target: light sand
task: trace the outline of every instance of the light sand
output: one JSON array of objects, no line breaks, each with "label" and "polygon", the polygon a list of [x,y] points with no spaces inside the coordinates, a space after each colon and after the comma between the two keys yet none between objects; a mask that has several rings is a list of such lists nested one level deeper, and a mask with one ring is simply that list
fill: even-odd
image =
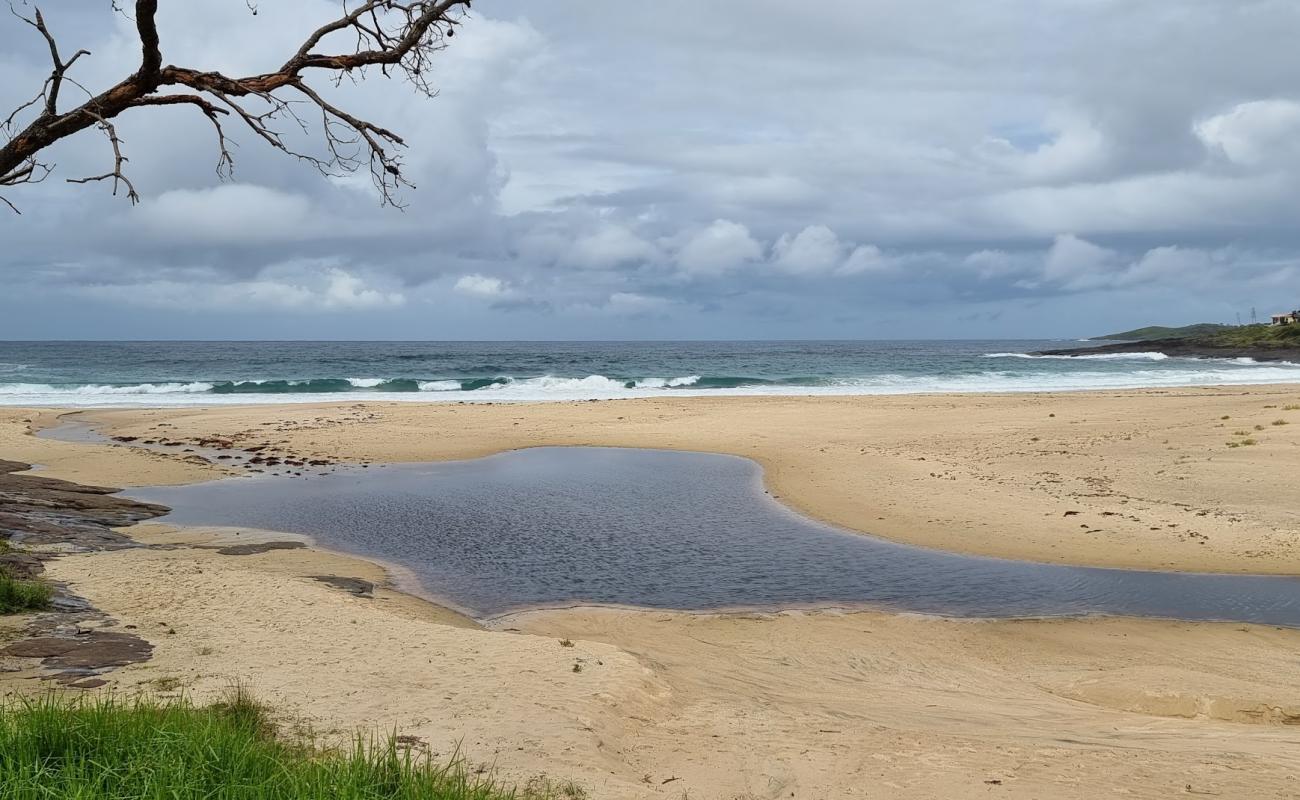
[{"label": "light sand", "polygon": [[[154,659],[113,673],[119,687],[186,685],[199,698],[213,696],[232,678],[247,680],[266,700],[328,732],[375,725],[420,736],[445,755],[459,740],[467,757],[519,780],[544,772],[580,783],[595,798],[1061,797],[1295,797],[1300,770],[1300,632],[1255,626],[1127,620],[966,622],[882,614],[699,615],[603,609],[524,613],[477,631],[452,614],[393,592],[362,599],[309,579],[315,573],[380,578],[375,565],[311,549],[235,557],[202,548],[97,553],[53,561],[49,571],[155,642]],[[769,486],[782,500],[825,519],[909,541],[975,552],[1126,566],[1296,572],[1298,427],[1272,426],[1300,393],[1291,388],[1007,397],[630,401],[542,406],[349,406],[105,412],[89,415],[133,435],[165,422],[169,437],[215,434],[282,441],[295,452],[384,460],[470,457],[517,445],[588,444],[671,447],[747,454],[765,465]],[[52,443],[25,435],[33,413],[0,411],[0,457],[40,462],[56,477],[117,485],[191,481],[216,470],[126,448]],[[153,541],[202,542],[205,534],[143,526],[132,532]],[[1250,429],[1260,445],[1227,449],[1237,429]],[[1119,526],[1107,510],[1143,521]]]}]

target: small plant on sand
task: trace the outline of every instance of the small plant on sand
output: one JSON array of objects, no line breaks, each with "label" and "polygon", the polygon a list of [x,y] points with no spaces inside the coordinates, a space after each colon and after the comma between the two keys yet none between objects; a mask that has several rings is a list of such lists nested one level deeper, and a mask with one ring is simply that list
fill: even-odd
[{"label": "small plant on sand", "polygon": [[559,800],[585,800],[588,796],[586,790],[581,786],[571,781],[556,782],[544,775],[531,778],[526,785],[525,794],[527,798],[538,797],[555,798]]},{"label": "small plant on sand", "polygon": [[45,609],[49,607],[53,589],[47,584],[39,581],[22,580],[14,578],[4,569],[0,567],[0,615],[12,614]]},{"label": "small plant on sand", "polygon": [[1282,407],[1282,410],[1287,411],[1300,411],[1300,404],[1289,404]]},{"label": "small plant on sand", "polygon": [[574,647],[575,645],[573,641],[569,639],[565,638],[560,640],[559,643],[561,647],[570,648]]},{"label": "small plant on sand", "polygon": [[242,800],[516,800],[583,796],[561,793],[565,785],[519,792],[501,787],[470,769],[459,758],[441,764],[401,746],[396,736],[379,741],[358,736],[347,749],[323,750],[306,743],[276,739],[265,711],[244,692],[211,707],[197,707],[183,700],[167,701],[51,694],[40,698],[11,699],[0,704],[0,798],[101,800],[221,798]]},{"label": "small plant on sand", "polygon": [[1243,446],[1253,446],[1258,444],[1257,440],[1253,438],[1248,438],[1241,441],[1240,444]]},{"label": "small plant on sand", "polygon": [[1230,416],[1228,415],[1224,415],[1219,418],[1222,420],[1226,420],[1230,419]]},{"label": "small plant on sand", "polygon": [[182,679],[176,676],[164,676],[154,679],[150,682],[155,690],[159,692],[174,692],[182,688],[184,684]]},{"label": "small plant on sand", "polygon": [[1286,419],[1277,419],[1272,422],[1271,425],[1276,426],[1282,426],[1290,424]]},{"label": "small plant on sand", "polygon": [[1232,431],[1232,435],[1237,436],[1247,436],[1249,435],[1248,431],[1242,430]]}]

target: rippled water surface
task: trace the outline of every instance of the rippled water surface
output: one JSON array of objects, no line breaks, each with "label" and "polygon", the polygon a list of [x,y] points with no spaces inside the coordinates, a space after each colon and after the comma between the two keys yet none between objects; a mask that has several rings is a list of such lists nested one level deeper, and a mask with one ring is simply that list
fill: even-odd
[{"label": "rippled water surface", "polygon": [[530,607],[595,603],[685,609],[875,605],[910,611],[982,617],[1112,614],[1258,622],[1300,627],[1300,578],[1160,573],[1055,566],[964,556],[899,545],[824,525],[795,514],[763,494],[758,466],[745,459],[720,455],[606,448],[538,448],[467,461],[351,469],[309,479],[280,477],[238,478],[197,485],[132,491],[130,495],[174,508],[165,521],[189,525],[239,526],[308,534],[327,547],[392,562],[413,571],[425,592],[481,618]]}]

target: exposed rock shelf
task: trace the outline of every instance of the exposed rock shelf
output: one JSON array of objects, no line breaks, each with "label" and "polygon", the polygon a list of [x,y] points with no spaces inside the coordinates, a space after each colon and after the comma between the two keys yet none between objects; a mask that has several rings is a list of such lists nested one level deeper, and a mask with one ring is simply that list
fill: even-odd
[{"label": "exposed rock shelf", "polygon": [[1228,359],[1249,358],[1259,362],[1300,362],[1300,345],[1293,346],[1237,345],[1219,343],[1202,339],[1162,339],[1108,344],[1094,347],[1073,348],[1039,351],[1035,355],[1073,356],[1157,352],[1173,357]]}]

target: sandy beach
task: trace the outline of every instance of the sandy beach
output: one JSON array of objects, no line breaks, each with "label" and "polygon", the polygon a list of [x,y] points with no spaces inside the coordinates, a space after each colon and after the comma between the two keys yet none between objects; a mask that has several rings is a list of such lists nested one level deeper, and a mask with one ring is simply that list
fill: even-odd
[{"label": "sandy beach", "polygon": [[[1142,620],[961,621],[874,612],[707,614],[596,608],[521,613],[484,626],[385,587],[363,598],[311,578],[326,573],[385,583],[384,569],[362,560],[309,548],[230,556],[209,547],[229,532],[183,531],[146,523],[130,533],[153,547],[67,556],[48,563],[49,574],[151,640],[153,658],[108,674],[114,687],[215,696],[233,679],[244,680],[285,716],[327,733],[370,727],[416,736],[442,756],[454,750],[519,782],[542,774],[579,783],[593,798],[1060,797],[1294,797],[1299,770],[1300,632],[1263,626]],[[233,448],[265,446],[286,456],[372,463],[470,458],[519,447],[590,444],[734,453],[761,463],[769,492],[799,511],[847,528],[927,547],[1037,561],[1166,570],[1298,574],[1300,524],[1300,386],[1022,395],[644,400],[524,405],[335,404],[92,411],[0,409],[0,457],[41,465],[42,476],[120,487],[196,482],[236,471],[189,455],[33,438],[30,432],[68,418],[90,421],[105,434],[174,441],[220,440]],[[0,676],[4,692],[34,691],[32,664]]]}]

